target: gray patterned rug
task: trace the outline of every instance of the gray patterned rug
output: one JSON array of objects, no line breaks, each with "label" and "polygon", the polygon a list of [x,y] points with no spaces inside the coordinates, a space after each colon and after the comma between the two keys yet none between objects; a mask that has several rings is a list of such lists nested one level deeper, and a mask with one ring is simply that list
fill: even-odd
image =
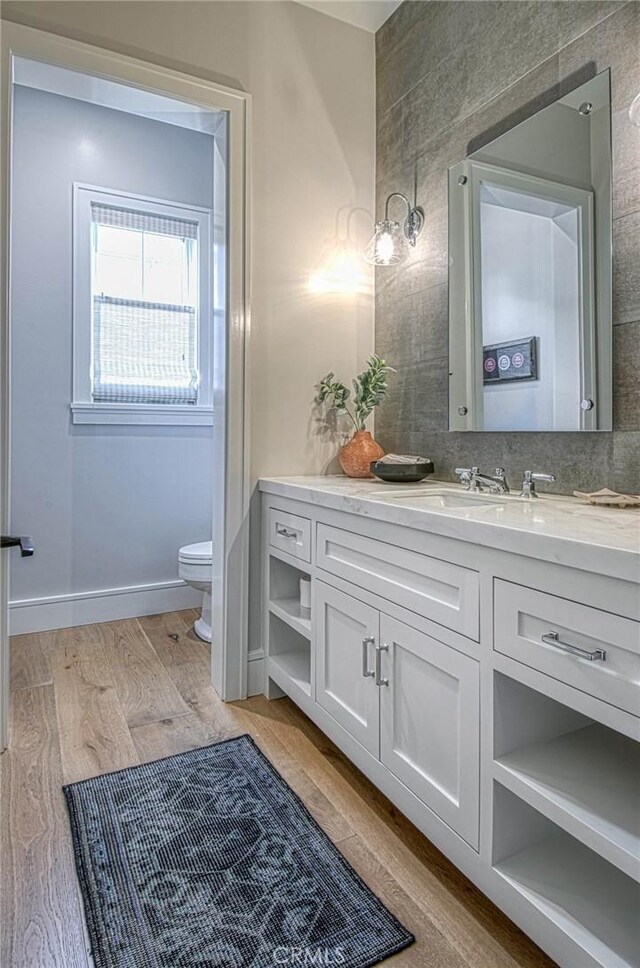
[{"label": "gray patterned rug", "polygon": [[410,945],[414,940],[360,879],[248,735],[65,787],[77,867],[95,968],[272,968],[276,966],[366,968]]}]

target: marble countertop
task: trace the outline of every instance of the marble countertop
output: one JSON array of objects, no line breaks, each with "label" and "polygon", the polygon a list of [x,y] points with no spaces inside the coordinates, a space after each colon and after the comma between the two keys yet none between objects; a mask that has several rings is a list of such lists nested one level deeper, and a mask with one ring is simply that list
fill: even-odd
[{"label": "marble countertop", "polygon": [[433,507],[436,490],[451,495],[467,494],[461,486],[434,481],[400,487],[375,480],[356,480],[341,476],[261,478],[259,485],[262,491],[315,505],[405,526],[635,582],[640,582],[640,509],[597,508],[573,498],[541,493],[538,499],[526,501],[515,495],[487,498],[494,503],[482,505],[481,500],[464,507]]}]

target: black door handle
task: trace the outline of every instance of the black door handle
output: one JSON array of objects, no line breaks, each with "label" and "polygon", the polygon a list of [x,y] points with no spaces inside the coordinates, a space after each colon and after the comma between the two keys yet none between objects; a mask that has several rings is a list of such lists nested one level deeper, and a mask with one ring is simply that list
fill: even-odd
[{"label": "black door handle", "polygon": [[0,547],[4,548],[16,546],[20,546],[21,556],[24,557],[32,556],[34,553],[34,546],[31,538],[27,536],[16,536],[2,535],[0,538]]}]

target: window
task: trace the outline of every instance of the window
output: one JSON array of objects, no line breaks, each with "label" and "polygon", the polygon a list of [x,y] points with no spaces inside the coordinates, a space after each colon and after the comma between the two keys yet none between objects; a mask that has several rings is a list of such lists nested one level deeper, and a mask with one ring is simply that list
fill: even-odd
[{"label": "window", "polygon": [[76,186],[74,236],[74,422],[177,423],[211,422],[210,355],[211,341],[209,213],[164,203]]}]

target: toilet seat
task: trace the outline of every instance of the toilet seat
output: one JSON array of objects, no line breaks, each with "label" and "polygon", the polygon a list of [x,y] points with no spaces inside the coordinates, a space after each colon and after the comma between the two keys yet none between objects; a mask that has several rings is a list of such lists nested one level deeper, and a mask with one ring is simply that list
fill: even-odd
[{"label": "toilet seat", "polygon": [[188,545],[179,549],[179,561],[203,564],[211,564],[212,560],[212,541],[207,542],[201,542]]}]

